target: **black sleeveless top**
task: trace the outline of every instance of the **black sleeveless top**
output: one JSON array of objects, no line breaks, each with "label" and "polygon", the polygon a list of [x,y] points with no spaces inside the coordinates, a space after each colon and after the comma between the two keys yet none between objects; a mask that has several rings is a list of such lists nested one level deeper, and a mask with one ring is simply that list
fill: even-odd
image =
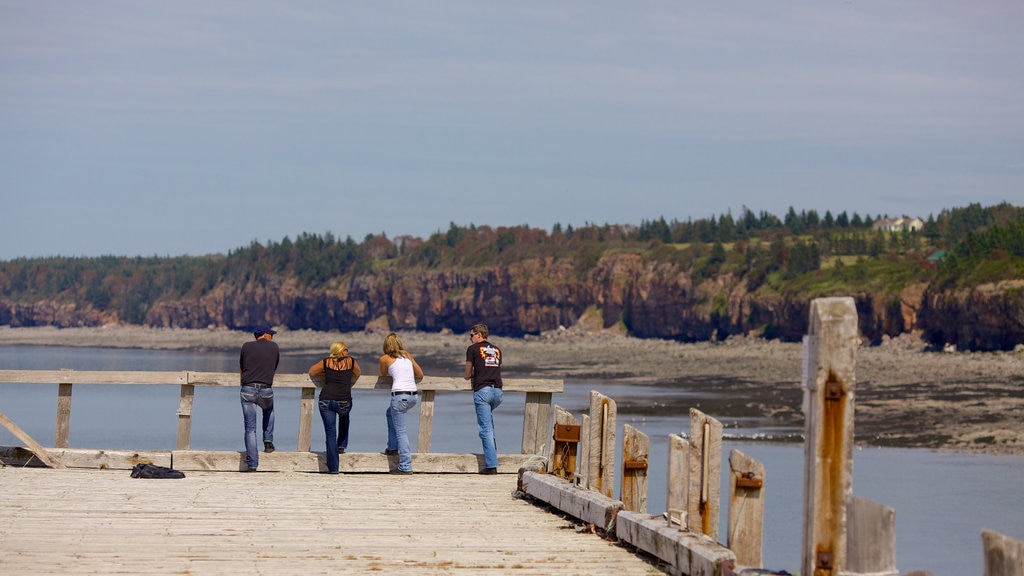
[{"label": "black sleeveless top", "polygon": [[327,363],[327,359],[323,359],[323,364],[325,381],[320,393],[320,400],[351,401],[352,399],[351,391],[353,384],[352,373],[355,361],[348,357],[349,361],[349,368],[345,370],[335,370],[329,367]]}]

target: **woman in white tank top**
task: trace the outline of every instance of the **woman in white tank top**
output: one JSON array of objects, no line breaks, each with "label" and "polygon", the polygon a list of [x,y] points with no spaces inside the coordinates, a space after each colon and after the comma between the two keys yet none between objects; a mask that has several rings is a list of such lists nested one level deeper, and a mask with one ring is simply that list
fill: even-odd
[{"label": "woman in white tank top", "polygon": [[386,413],[388,429],[388,439],[385,454],[390,456],[397,455],[397,467],[390,472],[398,474],[412,474],[411,451],[407,432],[406,413],[418,403],[417,381],[423,378],[423,371],[410,353],[404,349],[397,334],[391,333],[386,336],[383,346],[384,355],[380,356],[380,375],[384,377],[388,376],[392,377],[391,401]]}]

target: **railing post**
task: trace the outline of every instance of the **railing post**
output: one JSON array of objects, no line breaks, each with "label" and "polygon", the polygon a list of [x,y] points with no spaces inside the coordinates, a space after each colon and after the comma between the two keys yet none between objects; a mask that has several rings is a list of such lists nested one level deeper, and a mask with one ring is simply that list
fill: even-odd
[{"label": "railing post", "polygon": [[311,452],[312,419],[314,411],[315,401],[315,387],[301,387],[299,424],[297,452]]},{"label": "railing post", "polygon": [[727,546],[736,556],[737,564],[753,568],[762,568],[762,558],[765,468],[763,464],[735,449],[730,452],[729,460],[730,468],[729,497],[730,502]]},{"label": "railing post", "polygon": [[858,340],[857,314],[854,301],[851,297],[818,298],[811,302],[809,333],[804,339],[804,364],[803,369],[805,432],[804,497],[802,572],[808,576],[832,576],[847,570],[847,525],[846,502],[852,491],[852,458],[855,390],[854,366]]},{"label": "railing post", "polygon": [[629,424],[625,424],[623,428],[623,466],[620,496],[625,510],[642,513],[646,513],[648,481],[648,469],[650,445],[649,437]]},{"label": "railing post", "polygon": [[706,535],[717,542],[719,525],[722,433],[723,428],[721,422],[696,409],[690,408],[690,419],[689,479],[687,512],[689,530]]},{"label": "railing post", "polygon": [[190,445],[191,423],[194,401],[194,393],[195,387],[193,384],[183,383],[180,387],[180,396],[178,414],[178,424],[176,450],[190,450]]},{"label": "railing post", "polygon": [[523,428],[522,454],[543,454],[548,442],[547,435],[551,419],[552,393],[548,392],[526,392]]},{"label": "railing post", "polygon": [[54,447],[59,448],[68,448],[72,393],[73,384],[69,382],[59,382],[57,408]]},{"label": "railing post", "polygon": [[594,490],[608,497],[612,497],[614,485],[616,415],[617,411],[615,401],[595,391],[591,391],[590,412],[590,443],[588,459],[589,465],[589,489]]},{"label": "railing post", "polygon": [[666,506],[668,526],[678,525],[680,530],[685,530],[687,525],[688,475],[689,442],[678,434],[669,434],[668,441],[668,473]]},{"label": "railing post", "polygon": [[432,436],[432,425],[434,410],[435,390],[420,390],[420,397],[419,417],[417,441],[417,453],[429,453],[431,448]]}]

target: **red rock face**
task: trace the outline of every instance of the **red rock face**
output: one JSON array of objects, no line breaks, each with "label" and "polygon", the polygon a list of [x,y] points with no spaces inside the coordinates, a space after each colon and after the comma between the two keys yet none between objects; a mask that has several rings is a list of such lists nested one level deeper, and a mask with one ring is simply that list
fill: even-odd
[{"label": "red rock face", "polygon": [[[495,333],[510,336],[539,333],[561,327],[629,334],[636,337],[699,341],[726,338],[733,335],[751,335],[797,341],[806,333],[810,296],[749,292],[745,281],[727,273],[696,281],[690,271],[665,261],[646,261],[637,253],[623,253],[603,257],[584,276],[571,259],[543,258],[490,268],[392,270],[386,268],[335,279],[325,287],[312,289],[300,285],[294,278],[271,278],[238,287],[219,285],[201,296],[156,302],[145,315],[145,324],[152,327],[200,328],[217,327],[241,328],[267,323],[298,329],[355,331],[384,330],[462,331],[484,319]],[[867,344],[912,331],[921,331],[930,343],[939,347],[949,342],[961,349],[991,350],[1010,349],[1024,341],[1024,280],[955,293],[928,293],[924,285],[906,286],[898,295],[848,294],[856,299],[861,335]],[[0,324],[15,326],[96,326],[123,321],[115,310],[99,310],[89,305],[48,301],[20,304],[0,301]]]}]

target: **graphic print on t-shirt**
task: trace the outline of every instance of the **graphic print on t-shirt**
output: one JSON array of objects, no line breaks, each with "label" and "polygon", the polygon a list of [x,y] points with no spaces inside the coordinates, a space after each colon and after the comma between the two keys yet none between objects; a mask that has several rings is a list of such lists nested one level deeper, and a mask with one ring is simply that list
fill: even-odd
[{"label": "graphic print on t-shirt", "polygon": [[484,361],[485,366],[490,367],[500,367],[501,363],[500,350],[490,345],[479,347],[480,354]]}]

